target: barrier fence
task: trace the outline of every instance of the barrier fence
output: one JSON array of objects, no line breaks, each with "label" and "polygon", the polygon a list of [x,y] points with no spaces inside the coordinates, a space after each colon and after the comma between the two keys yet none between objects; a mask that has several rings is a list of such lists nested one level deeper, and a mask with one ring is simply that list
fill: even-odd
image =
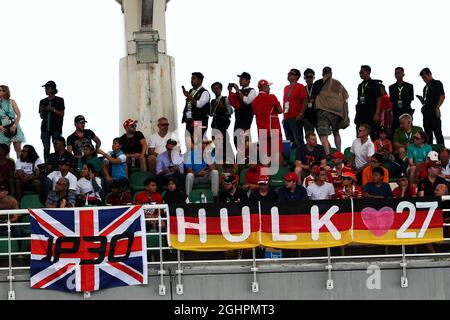
[{"label": "barrier fence", "polygon": [[[296,257],[287,258],[281,257],[271,257],[257,258],[257,248],[251,248],[251,258],[217,259],[203,259],[202,253],[197,253],[195,259],[187,260],[183,258],[183,252],[167,245],[164,237],[168,237],[168,233],[170,229],[169,209],[168,205],[143,205],[142,209],[147,210],[160,209],[165,213],[157,218],[145,218],[146,222],[157,222],[156,229],[146,231],[147,237],[157,238],[157,243],[147,243],[147,251],[151,257],[147,263],[147,267],[158,271],[159,280],[158,293],[162,296],[167,295],[167,287],[163,278],[171,269],[175,268],[176,282],[176,294],[181,296],[184,292],[183,281],[183,265],[205,266],[209,264],[226,265],[247,265],[252,275],[251,291],[255,293],[259,292],[258,271],[258,266],[264,263],[280,264],[290,262],[311,262],[324,261],[328,277],[326,284],[326,289],[333,290],[334,284],[332,276],[333,262],[352,260],[356,261],[370,259],[400,259],[399,265],[402,269],[400,285],[403,289],[408,287],[407,267],[409,258],[445,258],[450,257],[450,252],[440,253],[406,253],[405,245],[401,246],[402,254],[388,254],[345,255],[345,248],[342,246],[342,255],[331,256],[331,248],[326,248],[327,254],[322,256]],[[0,237],[0,248],[5,248],[5,242],[7,250],[0,250],[0,261],[7,257],[7,266],[0,265],[0,271],[7,271],[7,280],[9,284],[8,299],[15,300],[14,286],[15,272],[30,270],[29,266],[19,266],[17,262],[23,259],[27,260],[31,254],[30,250],[22,251],[12,249],[18,242],[25,243],[31,241],[31,236],[21,237],[14,237],[12,233],[13,227],[30,227],[30,222],[21,222],[13,223],[9,222],[11,215],[28,216],[30,211],[23,209],[19,210],[1,210],[0,215],[7,215],[7,222],[0,223],[0,227],[7,227],[7,233],[6,237]],[[442,201],[450,201],[450,196],[443,196]],[[442,242],[449,243],[450,238],[443,238]],[[84,297],[89,298],[91,293],[85,292]],[[167,254],[171,254],[175,257],[169,258]],[[443,209],[444,212],[449,212],[450,209]],[[450,226],[450,224],[444,223],[444,227]],[[168,227],[164,232],[164,225]],[[157,256],[159,261],[155,261]]]}]

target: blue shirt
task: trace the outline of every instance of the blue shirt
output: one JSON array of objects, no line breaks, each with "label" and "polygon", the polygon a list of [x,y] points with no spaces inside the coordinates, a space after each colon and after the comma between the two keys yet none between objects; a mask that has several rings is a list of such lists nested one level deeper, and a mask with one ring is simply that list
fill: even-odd
[{"label": "blue shirt", "polygon": [[121,162],[120,164],[112,164],[111,167],[111,175],[113,179],[118,179],[123,178],[128,179],[128,176],[126,170],[126,165],[127,167],[126,160],[126,156],[121,150],[117,153],[114,153],[114,151],[109,152],[109,155],[122,161]]},{"label": "blue shirt", "polygon": [[392,198],[392,191],[390,185],[386,183],[381,183],[383,184],[379,187],[376,186],[375,183],[371,182],[369,183],[368,183],[364,186],[363,191],[373,196],[380,196],[386,198]]},{"label": "blue shirt", "polygon": [[202,150],[202,154],[197,154],[196,150],[195,149],[185,154],[185,168],[187,169],[191,169],[194,173],[198,173],[209,166],[210,165],[215,163],[214,152],[208,153],[209,156],[206,162],[203,156],[203,152]]},{"label": "blue shirt", "polygon": [[171,167],[176,166],[179,168],[179,171],[182,175],[184,172],[183,159],[182,155],[178,152],[172,151],[171,155],[170,157],[167,151],[165,151],[157,156],[156,165],[156,170],[157,174],[160,174],[160,172]]},{"label": "blue shirt", "polygon": [[302,186],[297,185],[296,189],[292,193],[290,190],[285,187],[280,188],[278,192],[278,200],[281,201],[288,201],[303,200],[307,200],[308,198],[307,189]]}]

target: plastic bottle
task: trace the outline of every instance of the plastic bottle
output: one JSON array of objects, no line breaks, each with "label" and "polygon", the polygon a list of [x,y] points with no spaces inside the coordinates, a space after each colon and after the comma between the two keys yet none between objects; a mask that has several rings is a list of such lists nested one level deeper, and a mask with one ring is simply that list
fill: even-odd
[{"label": "plastic bottle", "polygon": [[207,203],[207,198],[205,194],[203,193],[201,193],[200,196],[200,202],[203,203]]}]

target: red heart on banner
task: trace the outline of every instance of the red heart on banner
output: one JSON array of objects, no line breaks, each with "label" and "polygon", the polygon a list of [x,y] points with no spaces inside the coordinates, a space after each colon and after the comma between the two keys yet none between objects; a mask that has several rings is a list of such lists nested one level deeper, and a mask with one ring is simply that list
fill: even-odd
[{"label": "red heart on banner", "polygon": [[389,207],[384,207],[379,210],[373,208],[369,207],[365,208],[361,211],[361,216],[364,223],[368,230],[377,237],[381,237],[385,235],[389,231],[392,226],[394,222],[395,217],[395,213],[393,209]]}]

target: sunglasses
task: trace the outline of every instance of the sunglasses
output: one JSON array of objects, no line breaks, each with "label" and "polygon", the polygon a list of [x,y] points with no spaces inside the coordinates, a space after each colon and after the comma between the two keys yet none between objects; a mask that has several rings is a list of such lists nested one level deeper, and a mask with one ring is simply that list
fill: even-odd
[{"label": "sunglasses", "polygon": [[415,140],[421,140],[421,137],[414,137]]},{"label": "sunglasses", "polygon": [[170,125],[167,123],[165,124],[159,124],[159,126],[166,127]]},{"label": "sunglasses", "polygon": [[298,74],[291,72],[289,72],[288,75],[298,76],[296,75]]},{"label": "sunglasses", "polygon": [[138,126],[135,124],[128,126],[131,128],[135,128]]},{"label": "sunglasses", "polygon": [[305,76],[305,79],[312,79],[315,77],[313,76]]}]

